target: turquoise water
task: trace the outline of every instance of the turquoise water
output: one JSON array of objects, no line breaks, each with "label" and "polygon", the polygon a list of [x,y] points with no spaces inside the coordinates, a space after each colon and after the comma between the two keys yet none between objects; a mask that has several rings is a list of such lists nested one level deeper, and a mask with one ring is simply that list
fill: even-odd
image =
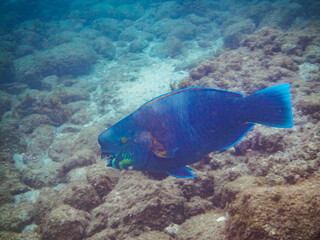
[{"label": "turquoise water", "polygon": [[[320,145],[319,105],[320,77],[320,1],[285,0],[263,1],[236,0],[116,1],[58,1],[1,0],[0,5],[0,179],[0,239],[226,239],[251,239],[243,235],[244,230],[237,225],[233,225],[242,213],[231,207],[236,195],[250,187],[273,192],[275,188],[284,185],[293,190],[283,195],[285,204],[287,194],[294,196],[294,190],[302,181],[310,181],[310,189],[319,187]],[[294,127],[290,129],[277,129],[258,126],[232,148],[218,153],[211,153],[199,163],[193,164],[197,178],[178,180],[164,174],[143,173],[107,168],[101,159],[97,138],[100,132],[111,126],[151,99],[176,89],[193,86],[223,89],[248,95],[264,88],[286,83],[290,84],[294,121]],[[247,231],[258,239],[318,239],[316,230],[298,225],[301,214],[287,208],[289,229],[297,229],[288,235],[283,229],[276,214],[257,225],[256,232],[248,227]],[[304,218],[316,225],[320,220],[312,215],[319,207],[319,196],[311,190],[303,199],[313,196],[317,204],[305,205],[308,201],[294,201],[311,211]],[[257,198],[265,205],[265,192]],[[269,208],[277,209],[282,207],[276,204]],[[220,229],[228,225],[226,233]],[[309,235],[300,230],[307,228]]]}]

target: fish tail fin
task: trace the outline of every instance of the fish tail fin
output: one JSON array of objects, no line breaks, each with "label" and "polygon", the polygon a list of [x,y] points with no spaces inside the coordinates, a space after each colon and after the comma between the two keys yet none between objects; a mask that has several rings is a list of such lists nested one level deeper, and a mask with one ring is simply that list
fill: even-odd
[{"label": "fish tail fin", "polygon": [[289,128],[293,127],[293,122],[292,109],[290,97],[289,84],[283,84],[261,90],[245,98],[244,97],[245,102],[242,114],[244,115],[247,122],[252,122],[257,123],[268,126],[282,128]]}]

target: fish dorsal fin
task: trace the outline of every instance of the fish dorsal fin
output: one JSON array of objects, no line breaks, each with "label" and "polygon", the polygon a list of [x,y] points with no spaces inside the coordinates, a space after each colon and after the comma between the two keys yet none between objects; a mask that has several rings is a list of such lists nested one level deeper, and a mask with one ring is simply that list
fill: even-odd
[{"label": "fish dorsal fin", "polygon": [[175,156],[176,151],[180,148],[176,147],[172,149],[165,149],[165,147],[153,137],[152,138],[152,151],[156,157],[157,156],[158,158],[162,158],[166,159],[170,158],[174,158]]},{"label": "fish dorsal fin", "polygon": [[236,92],[229,91],[217,89],[212,88],[198,87],[191,87],[187,88],[181,89],[174,91],[170,92],[159,96],[149,101],[142,105],[143,106],[145,106],[161,99],[169,96],[172,95],[188,91],[201,91],[205,90],[209,91],[222,92],[227,94],[233,97],[241,98],[245,96],[244,95],[240,93]]}]

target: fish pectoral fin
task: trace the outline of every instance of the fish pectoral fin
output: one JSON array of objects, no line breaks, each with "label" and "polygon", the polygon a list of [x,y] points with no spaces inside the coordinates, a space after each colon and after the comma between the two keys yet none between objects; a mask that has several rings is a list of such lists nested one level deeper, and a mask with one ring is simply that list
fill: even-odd
[{"label": "fish pectoral fin", "polygon": [[191,173],[192,169],[188,167],[183,166],[183,167],[178,168],[167,171],[168,174],[174,177],[181,178],[191,178],[196,177],[192,172]]},{"label": "fish pectoral fin", "polygon": [[179,149],[179,147],[177,147],[172,150],[158,149],[153,149],[153,152],[157,157],[162,158],[175,158],[175,154]]}]

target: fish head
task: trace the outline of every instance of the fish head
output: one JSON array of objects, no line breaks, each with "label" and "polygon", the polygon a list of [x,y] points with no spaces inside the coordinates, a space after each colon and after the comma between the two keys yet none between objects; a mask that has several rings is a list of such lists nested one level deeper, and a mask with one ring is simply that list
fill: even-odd
[{"label": "fish head", "polygon": [[106,167],[107,166],[120,169],[138,169],[142,162],[138,162],[138,152],[137,145],[134,140],[135,133],[134,129],[130,128],[126,123],[121,121],[116,124],[103,132],[99,135],[98,140],[101,147],[101,159],[106,159],[107,161]]}]

